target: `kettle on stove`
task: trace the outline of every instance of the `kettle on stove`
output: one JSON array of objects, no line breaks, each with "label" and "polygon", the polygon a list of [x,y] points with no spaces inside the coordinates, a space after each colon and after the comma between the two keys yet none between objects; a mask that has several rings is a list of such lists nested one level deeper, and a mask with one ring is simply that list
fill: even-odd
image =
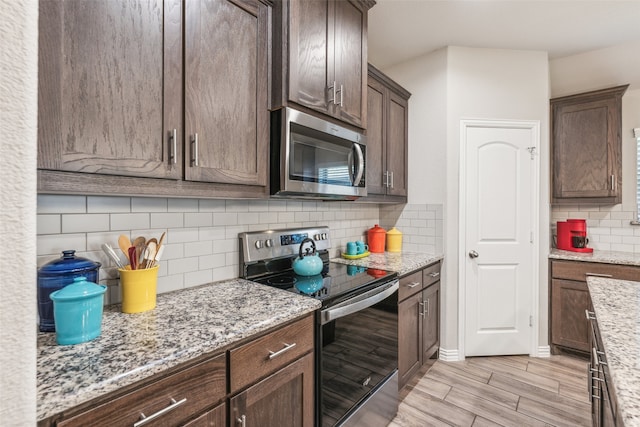
[{"label": "kettle on stove", "polygon": [[[313,276],[321,273],[323,267],[323,263],[316,250],[315,242],[310,238],[306,238],[300,243],[299,256],[293,262],[292,266],[295,273],[302,276]],[[303,248],[306,242],[311,242],[311,248],[307,247],[303,254]]]}]

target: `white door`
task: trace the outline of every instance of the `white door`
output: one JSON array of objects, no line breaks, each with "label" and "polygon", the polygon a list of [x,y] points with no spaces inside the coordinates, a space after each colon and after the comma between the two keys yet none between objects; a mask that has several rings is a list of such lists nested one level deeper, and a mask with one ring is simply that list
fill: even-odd
[{"label": "white door", "polygon": [[537,127],[530,124],[523,126],[508,122],[475,122],[462,126],[463,164],[461,212],[462,226],[461,248],[464,252],[463,294],[465,307],[464,316],[464,356],[528,354],[532,351],[532,311],[534,295],[534,244],[535,194]]}]

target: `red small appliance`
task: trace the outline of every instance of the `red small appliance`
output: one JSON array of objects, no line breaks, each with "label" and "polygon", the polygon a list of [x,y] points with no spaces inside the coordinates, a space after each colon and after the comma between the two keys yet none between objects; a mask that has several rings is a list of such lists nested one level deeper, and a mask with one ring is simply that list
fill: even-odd
[{"label": "red small appliance", "polygon": [[586,220],[582,219],[568,219],[565,221],[557,221],[557,248],[563,250],[586,253],[593,253],[593,248],[587,247],[588,242],[587,233]]}]

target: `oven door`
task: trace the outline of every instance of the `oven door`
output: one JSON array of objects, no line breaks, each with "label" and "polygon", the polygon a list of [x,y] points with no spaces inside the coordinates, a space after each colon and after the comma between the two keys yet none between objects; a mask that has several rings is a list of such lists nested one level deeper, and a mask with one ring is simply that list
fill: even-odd
[{"label": "oven door", "polygon": [[[343,199],[350,200],[367,195],[365,178],[366,152],[365,137],[361,134],[290,108],[286,108],[273,114],[283,122],[279,124],[281,134],[272,138],[272,155],[280,156],[276,165],[272,160],[272,184],[277,186],[271,190],[274,196],[281,197],[293,196],[312,198]],[[273,145],[274,141],[279,145],[276,149]]]},{"label": "oven door", "polygon": [[394,280],[334,306],[320,310],[318,345],[322,345],[322,350],[318,352],[319,359],[319,414],[321,418],[319,425],[325,426],[344,425],[386,426],[396,413],[398,405],[397,372],[398,336],[398,304],[397,297],[398,281]]}]

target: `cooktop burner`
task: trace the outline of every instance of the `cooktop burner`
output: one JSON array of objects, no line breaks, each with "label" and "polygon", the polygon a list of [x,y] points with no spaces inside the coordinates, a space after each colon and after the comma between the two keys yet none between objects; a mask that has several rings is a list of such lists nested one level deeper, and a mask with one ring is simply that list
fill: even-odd
[{"label": "cooktop burner", "polygon": [[251,279],[259,283],[322,300],[324,306],[330,302],[334,303],[355,293],[361,292],[382,282],[390,280],[396,277],[397,273],[338,263],[328,262],[320,275],[312,276],[301,276],[289,271],[262,278]]}]

